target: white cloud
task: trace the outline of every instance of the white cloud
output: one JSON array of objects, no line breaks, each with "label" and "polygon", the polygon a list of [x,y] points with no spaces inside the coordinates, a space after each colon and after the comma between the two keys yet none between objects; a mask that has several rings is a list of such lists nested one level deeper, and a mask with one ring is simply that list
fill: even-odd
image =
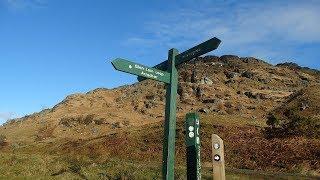
[{"label": "white cloud", "polygon": [[47,0],[6,0],[6,3],[9,8],[15,10],[19,10],[29,8],[38,8],[46,6],[47,2]]},{"label": "white cloud", "polygon": [[[224,48],[231,52],[238,52],[240,49],[248,55],[258,55],[261,57],[268,57],[272,58],[281,56],[285,57],[292,52],[292,48],[294,48],[294,44],[320,43],[320,25],[319,21],[320,13],[320,1],[278,1],[270,2],[269,0],[267,5],[265,1],[252,2],[252,1],[247,2],[229,1],[226,3],[222,1],[211,3],[207,1],[204,6],[200,6],[180,9],[178,9],[172,13],[168,12],[163,12],[152,22],[146,22],[145,34],[151,34],[151,36],[146,38],[142,37],[135,37],[140,41],[134,41],[134,45],[138,44],[148,46],[160,45],[167,47],[188,48],[188,45],[197,43],[210,37],[216,36],[222,40]],[[149,43],[143,44],[146,42],[153,42]]]},{"label": "white cloud", "polygon": [[15,115],[15,113],[11,112],[0,112],[0,120],[4,120],[5,121],[10,119],[14,117]]}]

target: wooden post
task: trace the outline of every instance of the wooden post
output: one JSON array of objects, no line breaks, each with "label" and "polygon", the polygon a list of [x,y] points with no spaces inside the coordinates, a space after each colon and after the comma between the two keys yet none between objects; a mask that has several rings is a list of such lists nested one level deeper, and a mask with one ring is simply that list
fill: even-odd
[{"label": "wooden post", "polygon": [[218,135],[214,134],[212,134],[212,156],[213,174],[213,180],[225,180],[225,167],[224,152],[224,148],[223,141]]}]

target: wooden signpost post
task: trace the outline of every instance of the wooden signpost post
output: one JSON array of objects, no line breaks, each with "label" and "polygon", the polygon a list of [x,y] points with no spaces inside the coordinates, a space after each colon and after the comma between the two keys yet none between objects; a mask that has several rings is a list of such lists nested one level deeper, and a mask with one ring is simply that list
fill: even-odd
[{"label": "wooden signpost post", "polygon": [[219,39],[215,37],[194,47],[184,52],[179,54],[178,50],[174,49],[170,49],[168,53],[168,60],[161,63],[151,68],[146,66],[142,65],[122,59],[118,58],[111,62],[115,69],[121,71],[136,75],[139,75],[138,80],[141,81],[148,78],[163,82],[167,84],[166,95],[166,99],[165,118],[163,150],[163,165],[162,171],[163,179],[170,180],[174,180],[175,144],[176,118],[176,103],[178,80],[178,73],[176,67],[177,66],[194,58],[207,53],[217,48],[221,42]]},{"label": "wooden signpost post", "polygon": [[213,178],[215,180],[225,180],[225,168],[224,151],[224,146],[223,141],[218,135],[214,134],[212,134],[212,152]]}]

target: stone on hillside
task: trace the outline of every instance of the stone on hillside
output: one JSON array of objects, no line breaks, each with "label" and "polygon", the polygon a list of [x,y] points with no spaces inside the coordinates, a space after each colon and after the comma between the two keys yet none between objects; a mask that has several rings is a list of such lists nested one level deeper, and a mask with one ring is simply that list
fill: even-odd
[{"label": "stone on hillside", "polygon": [[225,84],[231,84],[236,83],[236,81],[232,79],[228,79],[230,80],[225,81]]},{"label": "stone on hillside", "polygon": [[244,93],[248,98],[250,98],[257,99],[257,95],[252,93],[253,92],[248,91]]},{"label": "stone on hillside", "polygon": [[99,130],[95,127],[91,128],[92,135],[93,134],[97,134]]},{"label": "stone on hillside", "polygon": [[199,99],[200,98],[202,97],[204,93],[203,94],[203,89],[199,87],[197,87],[196,90],[196,95]]},{"label": "stone on hillside", "polygon": [[201,79],[200,84],[204,84],[211,85],[213,84],[213,81],[207,77],[205,77]]},{"label": "stone on hillside", "polygon": [[2,145],[6,144],[7,140],[6,136],[1,134],[0,135],[0,146],[4,146]]},{"label": "stone on hillside", "polygon": [[310,81],[310,76],[307,75],[303,73],[301,73],[300,75],[299,73],[299,78],[304,81]]},{"label": "stone on hillside", "polygon": [[192,72],[191,79],[191,83],[196,83],[197,81],[197,77],[196,72],[194,69]]},{"label": "stone on hillside", "polygon": [[187,93],[182,93],[182,96],[181,94],[180,98],[182,101],[188,99],[190,99],[190,95]]},{"label": "stone on hillside", "polygon": [[205,62],[215,62],[219,61],[219,57],[218,56],[208,55],[204,57],[203,60]]},{"label": "stone on hillside", "polygon": [[216,101],[216,99],[205,99],[201,102],[204,103],[215,103]]},{"label": "stone on hillside", "polygon": [[209,114],[209,109],[205,108],[200,108],[198,111],[198,112],[207,114],[208,112]]},{"label": "stone on hillside", "polygon": [[252,63],[250,64],[255,63],[256,63],[260,61],[262,61],[252,57],[245,57],[243,58],[239,58],[245,63]]},{"label": "stone on hillside", "polygon": [[300,106],[300,110],[302,111],[308,108],[309,108],[309,104],[305,102],[302,102]]},{"label": "stone on hillside", "polygon": [[227,75],[225,76],[230,79],[235,78],[238,76],[239,76],[239,74],[235,72],[228,72],[228,71],[223,74]]},{"label": "stone on hillside", "polygon": [[271,98],[268,94],[258,93],[256,94],[257,98],[264,100],[268,99],[272,99]]},{"label": "stone on hillside", "polygon": [[232,60],[240,61],[239,60],[241,59],[237,56],[233,55],[224,55],[220,57],[220,61],[227,63]]},{"label": "stone on hillside", "polygon": [[123,123],[119,122],[114,122],[116,123],[112,123],[111,128],[113,129],[117,128],[121,128],[125,126]]},{"label": "stone on hillside", "polygon": [[147,100],[149,101],[146,101],[144,102],[145,106],[145,108],[149,109],[152,108],[157,107],[157,105],[155,101]]},{"label": "stone on hillside", "polygon": [[156,95],[147,95],[146,98],[148,100],[154,101],[156,99]]},{"label": "stone on hillside", "polygon": [[258,78],[258,81],[262,83],[267,84],[271,82],[271,79],[262,78]]},{"label": "stone on hillside", "polygon": [[244,77],[249,78],[249,79],[253,78],[254,74],[255,73],[248,71],[246,71],[242,73],[241,76]]}]

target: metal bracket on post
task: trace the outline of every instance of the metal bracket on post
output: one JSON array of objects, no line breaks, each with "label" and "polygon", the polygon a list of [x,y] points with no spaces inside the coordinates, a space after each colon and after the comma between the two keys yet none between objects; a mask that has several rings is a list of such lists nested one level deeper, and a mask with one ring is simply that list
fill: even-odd
[{"label": "metal bracket on post", "polygon": [[216,180],[225,180],[225,168],[224,151],[224,146],[223,141],[218,135],[214,134],[212,134],[212,149],[213,173],[213,179]]},{"label": "metal bracket on post", "polygon": [[201,178],[201,173],[200,148],[200,119],[198,114],[194,113],[188,113],[186,116],[185,126],[186,132],[186,140],[187,152],[186,156],[187,160],[187,179],[190,180],[200,180]]}]

